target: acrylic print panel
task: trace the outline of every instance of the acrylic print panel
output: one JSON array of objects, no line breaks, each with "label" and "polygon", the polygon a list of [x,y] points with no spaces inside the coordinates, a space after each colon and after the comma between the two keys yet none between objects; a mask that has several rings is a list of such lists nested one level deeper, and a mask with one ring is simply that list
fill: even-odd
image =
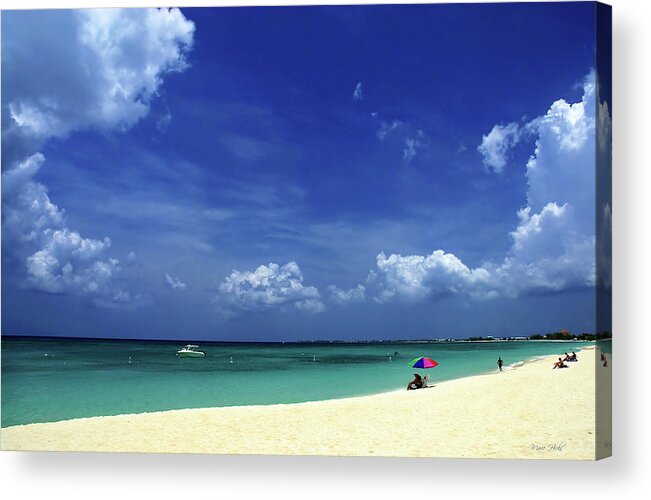
[{"label": "acrylic print panel", "polygon": [[610,455],[611,306],[611,117],[610,8],[600,3],[540,3],[3,11],[2,22],[2,449],[15,450],[565,459],[596,459]]}]

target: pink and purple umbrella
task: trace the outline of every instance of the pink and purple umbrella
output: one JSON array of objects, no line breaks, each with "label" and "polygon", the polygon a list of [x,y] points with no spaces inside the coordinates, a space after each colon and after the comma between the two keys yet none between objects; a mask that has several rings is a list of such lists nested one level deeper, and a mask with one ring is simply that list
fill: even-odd
[{"label": "pink and purple umbrella", "polygon": [[409,362],[409,366],[416,368],[422,368],[424,369],[436,367],[439,363],[427,357],[418,357]]}]

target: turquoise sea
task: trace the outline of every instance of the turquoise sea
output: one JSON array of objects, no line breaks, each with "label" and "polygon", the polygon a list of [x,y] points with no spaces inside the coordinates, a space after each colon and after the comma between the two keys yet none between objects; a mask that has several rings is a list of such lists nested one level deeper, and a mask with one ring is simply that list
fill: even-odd
[{"label": "turquoise sea", "polygon": [[206,354],[206,358],[177,358],[176,352],[184,342],[16,338],[2,336],[1,423],[3,427],[28,423],[56,421],[74,418],[188,408],[301,402],[372,394],[404,388],[415,371],[406,363],[418,356],[428,356],[439,362],[439,367],[427,370],[431,383],[497,370],[496,359],[501,355],[506,367],[540,356],[576,351],[588,342],[503,341],[483,342],[415,342],[267,344],[201,342],[200,347]]}]

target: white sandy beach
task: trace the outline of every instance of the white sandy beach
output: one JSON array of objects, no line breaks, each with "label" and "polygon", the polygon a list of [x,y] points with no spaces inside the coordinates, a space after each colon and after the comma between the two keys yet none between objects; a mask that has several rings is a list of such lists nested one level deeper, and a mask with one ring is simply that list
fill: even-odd
[{"label": "white sandy beach", "polygon": [[[553,356],[507,371],[444,382],[426,390],[390,392],[372,396],[294,404],[196,409],[78,419],[52,423],[33,424],[3,428],[0,437],[3,450],[115,451],[161,453],[274,454],[368,456],[459,457],[558,459],[593,459],[610,455],[611,438],[610,414],[611,366],[604,368],[599,361],[599,351],[587,348],[579,352],[579,363],[569,363],[569,369],[552,370]],[[595,378],[603,395],[599,400],[604,430],[597,435],[595,424],[596,405]]]}]

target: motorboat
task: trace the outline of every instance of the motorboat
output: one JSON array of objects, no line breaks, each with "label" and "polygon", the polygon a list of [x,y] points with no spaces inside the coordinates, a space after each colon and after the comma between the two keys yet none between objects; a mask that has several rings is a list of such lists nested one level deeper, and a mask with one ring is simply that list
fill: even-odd
[{"label": "motorboat", "polygon": [[176,353],[178,357],[205,357],[205,352],[198,350],[199,346],[195,345],[186,345]]}]

